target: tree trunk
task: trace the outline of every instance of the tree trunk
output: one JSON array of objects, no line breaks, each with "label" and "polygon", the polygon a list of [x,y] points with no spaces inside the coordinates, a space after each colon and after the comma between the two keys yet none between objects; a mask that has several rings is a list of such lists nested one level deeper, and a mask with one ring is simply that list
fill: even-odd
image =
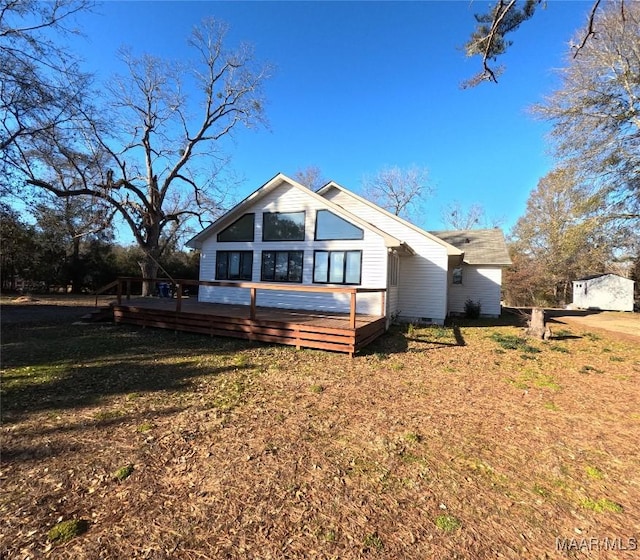
[{"label": "tree trunk", "polygon": [[545,316],[543,308],[532,308],[531,320],[529,322],[529,326],[526,330],[526,334],[530,336],[545,340],[548,340],[551,336],[551,330],[545,323]]},{"label": "tree trunk", "polygon": [[156,285],[155,281],[151,280],[157,277],[158,266],[154,259],[149,255],[145,255],[143,260],[139,262],[142,273],[143,280],[142,287],[142,296],[149,296],[155,294],[156,290]]},{"label": "tree trunk", "polygon": [[[74,235],[73,240],[73,250],[71,260],[70,272],[72,289],[72,294],[77,294],[81,293],[83,272],[80,260],[80,238]],[[65,294],[66,292],[66,285],[65,287]]]}]

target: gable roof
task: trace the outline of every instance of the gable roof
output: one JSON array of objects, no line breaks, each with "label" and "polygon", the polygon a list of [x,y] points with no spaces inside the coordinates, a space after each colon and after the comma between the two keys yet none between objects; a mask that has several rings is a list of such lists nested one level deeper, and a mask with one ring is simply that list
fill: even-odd
[{"label": "gable roof", "polygon": [[603,277],[608,276],[619,278],[633,282],[633,280],[629,279],[617,274],[613,273],[599,273],[597,274],[589,275],[578,278],[573,282],[578,282],[591,280],[596,279]]},{"label": "gable roof", "polygon": [[438,237],[427,231],[422,229],[408,221],[396,215],[368,200],[358,195],[336,183],[331,181],[316,192],[320,195],[324,196],[330,189],[334,188],[346,194],[356,200],[370,207],[416,232],[446,248],[448,256],[461,256],[463,251],[443,239]]},{"label": "gable roof", "polygon": [[283,184],[302,190],[307,195],[319,201],[327,208],[355,223],[381,236],[384,240],[387,247],[400,247],[410,253],[414,252],[406,243],[353,214],[344,208],[332,202],[283,174],[279,173],[260,187],[202,231],[187,241],[186,245],[191,248],[201,248],[203,241],[213,234],[220,231],[232,223],[244,213],[253,205],[269,193]]},{"label": "gable roof", "polygon": [[484,265],[507,266],[512,264],[507,248],[503,232],[497,229],[471,230],[437,231],[431,231],[432,234],[455,246],[464,252],[463,262],[472,265]]}]

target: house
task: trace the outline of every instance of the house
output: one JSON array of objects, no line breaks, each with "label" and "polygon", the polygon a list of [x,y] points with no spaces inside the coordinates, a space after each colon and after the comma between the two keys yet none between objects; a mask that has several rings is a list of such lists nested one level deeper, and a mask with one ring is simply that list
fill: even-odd
[{"label": "house", "polygon": [[573,282],[573,306],[577,308],[618,311],[633,311],[634,297],[634,281],[615,274],[599,274],[584,277]]},{"label": "house", "polygon": [[498,317],[501,312],[501,296],[502,274],[503,269],[511,264],[503,233],[498,228],[478,230],[434,231],[433,234],[464,252],[462,262],[449,270],[448,312],[452,315],[465,313],[465,303],[469,300],[480,304],[481,315],[491,317]]},{"label": "house", "polygon": [[[461,238],[430,233],[396,216],[333,182],[314,192],[282,174],[278,174],[186,244],[201,251],[200,280],[269,283],[271,288],[260,293],[260,306],[268,307],[335,312],[349,312],[350,300],[346,293],[287,290],[287,286],[340,287],[356,287],[373,291],[358,294],[356,313],[380,315],[382,310],[388,319],[442,324],[449,313],[463,311],[465,297],[481,302],[483,313],[499,315],[501,268],[509,263],[503,236],[497,229],[494,233],[465,232]],[[248,290],[213,285],[200,287],[199,300],[205,302],[250,305]],[[282,289],[273,290],[273,284],[281,285]],[[470,258],[464,253],[471,249]]]}]

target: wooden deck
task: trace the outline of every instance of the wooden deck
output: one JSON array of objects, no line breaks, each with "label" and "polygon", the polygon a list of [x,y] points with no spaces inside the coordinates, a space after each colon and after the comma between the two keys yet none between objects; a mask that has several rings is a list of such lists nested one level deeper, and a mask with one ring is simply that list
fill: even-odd
[{"label": "wooden deck", "polygon": [[120,301],[113,305],[114,322],[192,332],[216,336],[236,337],[256,341],[293,345],[299,348],[314,348],[347,353],[351,356],[384,333],[386,329],[386,320],[385,316],[361,315],[352,316],[348,313],[328,313],[304,310],[290,310],[278,308],[208,303],[199,302],[195,299],[182,298],[178,307],[175,299],[148,297]]}]

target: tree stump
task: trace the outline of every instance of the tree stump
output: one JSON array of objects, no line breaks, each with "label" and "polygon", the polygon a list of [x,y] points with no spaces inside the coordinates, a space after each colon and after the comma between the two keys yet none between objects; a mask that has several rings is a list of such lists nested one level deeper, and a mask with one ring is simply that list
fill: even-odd
[{"label": "tree stump", "polygon": [[548,340],[551,336],[551,330],[546,324],[544,310],[541,308],[533,308],[529,325],[525,332],[527,335],[544,340]]}]

